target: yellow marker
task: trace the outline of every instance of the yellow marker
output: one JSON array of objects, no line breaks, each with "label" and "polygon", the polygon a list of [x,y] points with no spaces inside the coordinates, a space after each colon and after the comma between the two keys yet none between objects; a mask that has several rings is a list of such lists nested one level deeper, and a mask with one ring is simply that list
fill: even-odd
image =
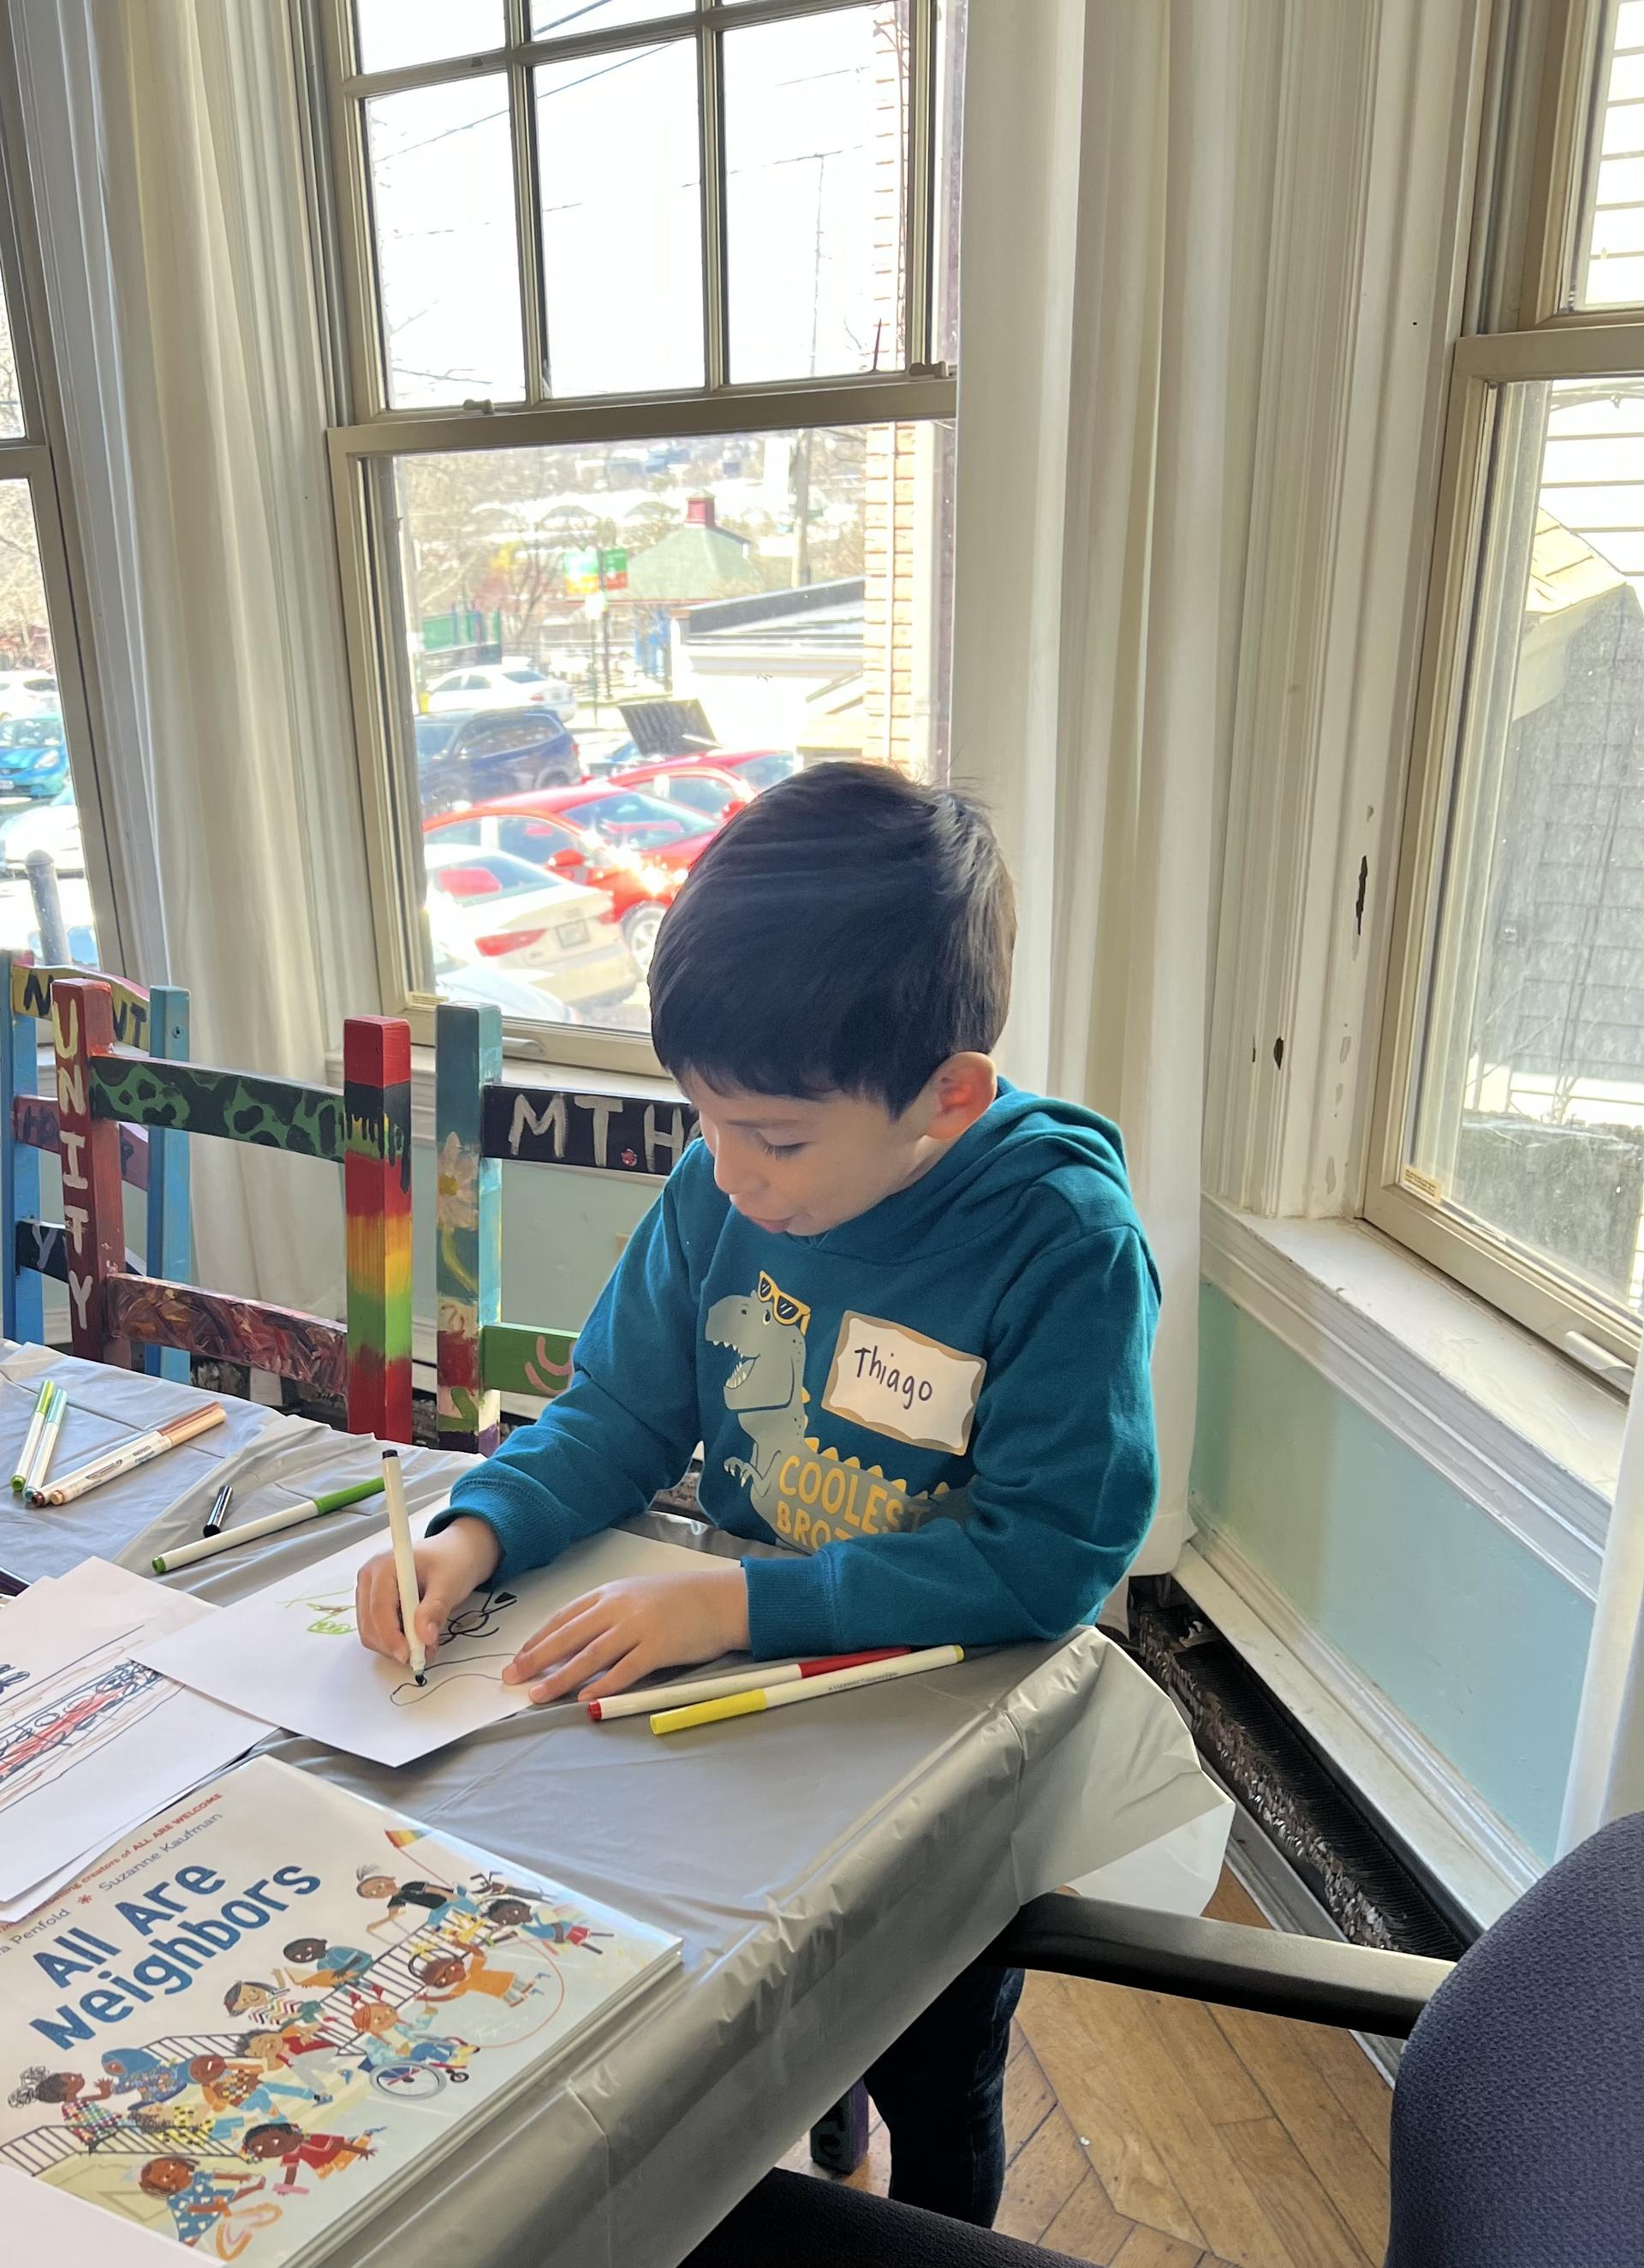
[{"label": "yellow marker", "polygon": [[788,1683],[757,1689],[657,1713],[650,1718],[652,1732],[663,1735],[819,1697],[829,1693],[868,1686],[956,1663],[963,1660],[963,1649],[957,1646],[942,1646]]}]

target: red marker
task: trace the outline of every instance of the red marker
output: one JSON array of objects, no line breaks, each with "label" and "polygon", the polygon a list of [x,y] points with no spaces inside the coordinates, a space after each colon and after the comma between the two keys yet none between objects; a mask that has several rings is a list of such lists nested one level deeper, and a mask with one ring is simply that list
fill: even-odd
[{"label": "red marker", "polygon": [[772,1687],[906,1654],[912,1650],[904,1646],[815,1658],[778,1665],[752,1666],[747,1669],[715,1677],[681,1681],[669,1685],[648,1688],[585,1704],[591,1720],[606,1721]]}]

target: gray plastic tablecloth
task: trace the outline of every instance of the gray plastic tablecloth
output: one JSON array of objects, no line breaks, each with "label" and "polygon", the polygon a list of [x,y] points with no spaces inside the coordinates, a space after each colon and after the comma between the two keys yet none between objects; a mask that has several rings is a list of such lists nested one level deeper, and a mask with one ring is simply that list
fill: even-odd
[{"label": "gray plastic tablecloth", "polygon": [[[347,2268],[672,2268],[1031,1896],[1144,1847],[1217,1802],[1178,1716],[1160,1691],[1097,1631],[1083,1630],[1064,1643],[1008,1648],[919,1678],[659,1742],[642,1719],[597,1727],[569,1709],[520,1716],[398,1771],[281,1734],[273,1753],[487,1850],[573,1884],[684,1939],[683,1969],[583,2047],[571,2066],[482,2124],[422,2183],[326,2257]],[[371,1442],[232,1401],[226,1425],[58,1511],[29,1511],[0,1489],[0,1566],[33,1580],[96,1554],[144,1571],[155,1552],[197,1535],[219,1479],[235,1480],[233,1522],[377,1470]],[[40,1379],[48,1370],[68,1387],[71,1409],[55,1462],[61,1469],[202,1398],[191,1389],[0,1341],[0,1454],[11,1472]],[[338,1514],[198,1565],[167,1581],[222,1603],[344,1546],[382,1523],[371,1509]],[[413,1507],[443,1492],[468,1459],[415,1449],[404,1453]],[[698,1525],[650,1517],[652,1532],[722,1549]]]}]

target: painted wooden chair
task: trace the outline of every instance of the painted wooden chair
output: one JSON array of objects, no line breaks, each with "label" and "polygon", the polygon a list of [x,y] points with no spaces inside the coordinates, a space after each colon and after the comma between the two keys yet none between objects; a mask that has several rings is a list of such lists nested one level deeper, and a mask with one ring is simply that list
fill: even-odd
[{"label": "painted wooden chair", "polygon": [[683,1104],[503,1081],[502,1020],[497,1008],[442,1004],[437,1014],[437,1254],[438,1433],[440,1447],[488,1454],[498,1445],[502,1392],[552,1399],[569,1382],[574,1330],[502,1322],[501,1167],[507,1161],[665,1177],[696,1132],[696,1115]]},{"label": "painted wooden chair", "polygon": [[[54,980],[94,976],[108,988],[117,1043],[164,1059],[187,1056],[189,995],[179,987],[142,988],[101,972],[37,965],[27,953],[0,953],[0,1263],[4,1268],[4,1329],[7,1338],[41,1342],[44,1337],[44,1279],[69,1281],[64,1226],[40,1218],[40,1154],[60,1152],[58,1102],[38,1089],[39,1025],[49,1025]],[[183,1132],[122,1124],[118,1130],[121,1182],[146,1196],[146,1267],[150,1275],[184,1280],[192,1273],[187,1137]],[[187,1381],[189,1358],[181,1349],[143,1347],[142,1366],[152,1374]]]},{"label": "painted wooden chair", "polygon": [[[361,1018],[346,1023],[342,1090],[114,1051],[114,996],[106,980],[56,976],[51,987],[50,1012],[56,1058],[72,1347],[77,1354],[126,1366],[135,1346],[156,1345],[266,1370],[345,1403],[349,1430],[407,1442],[411,1437],[410,1028],[402,1020]],[[167,1276],[134,1271],[126,1264],[121,1220],[120,1128],[122,1122],[149,1129],[252,1143],[343,1167],[347,1230],[347,1321],[341,1323],[262,1301],[211,1292]]]}]

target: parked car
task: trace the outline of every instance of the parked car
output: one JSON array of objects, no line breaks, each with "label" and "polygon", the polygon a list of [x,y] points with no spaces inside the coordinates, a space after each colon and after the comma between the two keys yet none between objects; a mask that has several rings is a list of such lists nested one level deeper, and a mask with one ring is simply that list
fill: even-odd
[{"label": "parked car", "polygon": [[0,722],[0,798],[24,796],[33,801],[48,802],[54,799],[69,778],[69,760],[62,718],[55,715],[29,718],[14,717]]},{"label": "parked car", "polygon": [[429,924],[435,948],[462,962],[488,961],[539,985],[569,1006],[594,1009],[615,1005],[629,998],[638,981],[638,972],[607,899],[597,890],[563,880],[504,853],[473,849],[466,845],[424,843],[424,860]]},{"label": "parked car", "polygon": [[72,786],[65,783],[48,804],[24,808],[0,822],[0,866],[7,876],[25,876],[28,854],[39,848],[49,852],[59,876],[72,877],[84,874],[84,863],[80,824]]},{"label": "parked car", "polygon": [[510,807],[540,811],[598,836],[604,843],[688,868],[723,823],[613,779],[541,792],[534,795],[507,799]]},{"label": "parked car", "polygon": [[549,992],[493,961],[464,962],[457,958],[446,946],[435,940],[434,973],[437,990],[442,998],[459,1005],[496,1006],[504,1015],[536,1020],[571,1023],[583,1021],[576,1012]]},{"label": "parked car", "polygon": [[[686,855],[647,854],[605,841],[595,829],[534,808],[518,808],[511,799],[453,814],[434,816],[425,822],[425,841],[503,852],[566,880],[599,889],[607,897],[642,976],[648,974],[661,921],[700,845],[709,837],[695,838]],[[533,806],[540,799],[525,797],[517,803]]]},{"label": "parked car", "polygon": [[0,718],[43,717],[60,715],[61,701],[57,679],[48,672],[34,669],[0,671]]},{"label": "parked car", "polygon": [[582,778],[577,743],[554,711],[543,710],[519,713],[480,712],[417,718],[415,726],[420,799],[424,814],[509,792],[574,784]]},{"label": "parked car", "polygon": [[703,758],[690,756],[653,762],[641,761],[620,768],[611,775],[612,781],[639,787],[657,799],[683,806],[713,821],[723,821],[731,810],[742,807],[753,799],[755,791],[730,770]]},{"label": "parked car", "polygon": [[511,710],[531,706],[546,706],[558,711],[575,708],[576,692],[566,680],[550,677],[527,664],[479,665],[444,674],[429,687],[426,698],[427,714],[440,715],[481,710]]}]

